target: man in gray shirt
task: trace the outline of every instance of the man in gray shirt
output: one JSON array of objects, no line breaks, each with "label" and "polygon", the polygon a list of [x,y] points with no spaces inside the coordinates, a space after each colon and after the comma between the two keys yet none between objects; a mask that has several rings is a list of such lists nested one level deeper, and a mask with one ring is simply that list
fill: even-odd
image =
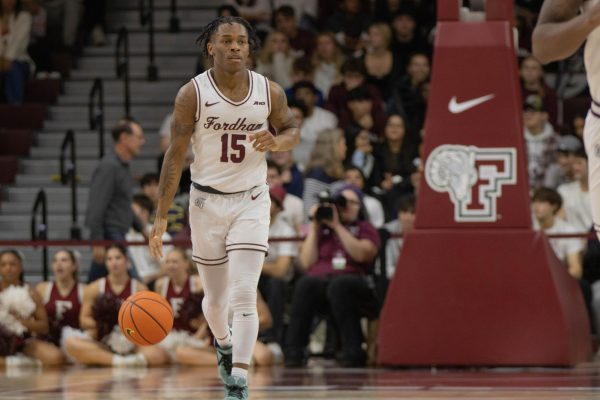
[{"label": "man in gray shirt", "polygon": [[[139,153],[142,146],[145,142],[143,131],[139,123],[132,120],[121,120],[112,130],[114,145],[113,151],[108,153],[99,163],[92,176],[85,225],[90,231],[90,240],[125,240],[125,235],[132,225],[134,217],[131,207],[134,183],[129,167],[130,161]],[[104,262],[104,247],[93,247],[93,258],[88,280],[90,282],[108,274]]]}]

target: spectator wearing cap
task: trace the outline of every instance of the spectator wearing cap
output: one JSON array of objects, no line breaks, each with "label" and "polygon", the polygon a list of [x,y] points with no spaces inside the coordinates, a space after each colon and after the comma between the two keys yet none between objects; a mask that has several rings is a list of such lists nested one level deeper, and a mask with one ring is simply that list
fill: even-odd
[{"label": "spectator wearing cap", "polygon": [[300,129],[301,139],[300,144],[294,148],[293,153],[296,160],[302,170],[307,164],[315,142],[320,132],[324,130],[336,128],[338,124],[338,120],[334,114],[316,105],[317,99],[317,89],[313,83],[309,81],[302,81],[296,83],[293,87],[294,99],[303,102],[307,110],[307,114]]},{"label": "spectator wearing cap", "polygon": [[[362,347],[364,340],[360,322],[361,317],[377,318],[378,310],[377,300],[374,293],[367,282],[366,276],[371,272],[380,244],[379,236],[375,228],[367,221],[361,219],[362,191],[351,185],[344,185],[333,195],[334,202],[313,206],[310,211],[311,219],[309,231],[301,247],[299,261],[306,274],[298,281],[293,295],[290,316],[290,322],[286,335],[286,356],[285,361],[287,366],[304,366],[307,358],[306,348],[309,338],[311,324],[315,316],[324,316],[330,311],[341,338],[341,355],[339,361],[342,366],[365,366],[366,354]],[[320,211],[323,207],[330,211],[328,216]]]},{"label": "spectator wearing cap", "polygon": [[556,162],[556,154],[558,137],[555,132],[552,126],[548,121],[548,116],[542,98],[537,95],[530,95],[525,99],[523,108],[524,131],[528,160],[528,166],[529,184],[532,191],[542,186],[545,174],[550,165]]},{"label": "spectator wearing cap", "polygon": [[556,92],[549,86],[545,83],[543,66],[537,59],[532,56],[528,56],[523,59],[521,63],[519,72],[521,85],[522,98],[526,98],[530,95],[535,94],[540,96],[544,103],[544,107],[548,113],[548,120],[555,128],[557,125],[557,104],[558,104]]},{"label": "spectator wearing cap", "polygon": [[583,144],[580,139],[572,135],[565,135],[560,137],[559,135],[557,149],[557,163],[552,164],[547,168],[543,186],[555,189],[561,184],[568,183],[573,181],[573,171],[572,167],[573,161],[573,154],[583,148]]},{"label": "spectator wearing cap", "polygon": [[322,32],[317,36],[316,49],[312,57],[312,61],[315,67],[314,85],[324,94],[327,95],[331,87],[341,81],[341,76],[340,71],[344,61],[345,57],[333,33],[331,32]]},{"label": "spectator wearing cap", "polygon": [[566,221],[580,232],[587,232],[592,228],[593,222],[591,211],[591,206],[588,182],[588,165],[587,156],[583,148],[582,146],[572,154],[572,162],[573,182],[563,184],[558,187],[557,191],[562,196],[564,215]]},{"label": "spectator wearing cap", "polygon": [[[265,259],[259,284],[259,289],[265,300],[271,313],[273,321],[272,327],[260,336],[263,341],[282,344],[283,338],[283,319],[289,283],[292,272],[292,263],[298,252],[297,243],[289,241],[278,241],[269,243],[269,251]],[[286,196],[286,190],[280,185],[270,185],[269,190],[271,200],[269,238],[294,238],[298,234],[281,214],[284,209],[284,200]]]}]

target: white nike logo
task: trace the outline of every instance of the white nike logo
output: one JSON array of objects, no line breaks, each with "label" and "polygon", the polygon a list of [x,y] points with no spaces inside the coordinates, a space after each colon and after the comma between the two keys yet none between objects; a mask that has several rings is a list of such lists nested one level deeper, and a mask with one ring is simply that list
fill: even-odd
[{"label": "white nike logo", "polygon": [[452,97],[448,105],[448,110],[454,114],[458,114],[468,110],[494,98],[496,94],[489,94],[484,96],[470,100],[458,103],[456,96]]}]

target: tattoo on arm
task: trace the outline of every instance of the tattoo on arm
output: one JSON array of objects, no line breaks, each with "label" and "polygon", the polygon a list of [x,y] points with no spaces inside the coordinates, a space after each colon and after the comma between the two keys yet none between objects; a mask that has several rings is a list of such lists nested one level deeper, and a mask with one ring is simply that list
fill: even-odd
[{"label": "tattoo on arm", "polygon": [[576,16],[583,2],[582,0],[546,0],[541,9],[538,21],[538,25],[546,23],[553,23],[566,21]]},{"label": "tattoo on arm", "polygon": [[159,198],[157,210],[157,216],[165,216],[174,197],[181,177],[182,165],[185,159],[189,143],[195,127],[196,99],[195,89],[190,82],[180,89],[175,102],[171,127],[171,142],[165,154],[159,182]]},{"label": "tattoo on arm", "polygon": [[279,84],[269,81],[270,87],[272,103],[271,115],[269,117],[270,124],[271,123],[279,133],[291,128],[298,128],[292,113],[287,104],[287,101],[285,93]]}]

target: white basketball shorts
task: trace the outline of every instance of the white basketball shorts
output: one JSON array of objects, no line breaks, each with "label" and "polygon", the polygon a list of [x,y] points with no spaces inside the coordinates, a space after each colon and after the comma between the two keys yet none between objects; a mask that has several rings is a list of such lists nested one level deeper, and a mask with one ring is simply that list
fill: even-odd
[{"label": "white basketball shorts", "polygon": [[270,209],[271,203],[268,185],[263,184],[244,192],[232,194],[214,194],[201,191],[192,186],[190,193],[189,215],[193,250],[193,261],[199,264],[207,266],[217,266],[224,265],[228,260],[227,252],[238,250],[252,250],[268,253],[268,242],[270,219]]}]

